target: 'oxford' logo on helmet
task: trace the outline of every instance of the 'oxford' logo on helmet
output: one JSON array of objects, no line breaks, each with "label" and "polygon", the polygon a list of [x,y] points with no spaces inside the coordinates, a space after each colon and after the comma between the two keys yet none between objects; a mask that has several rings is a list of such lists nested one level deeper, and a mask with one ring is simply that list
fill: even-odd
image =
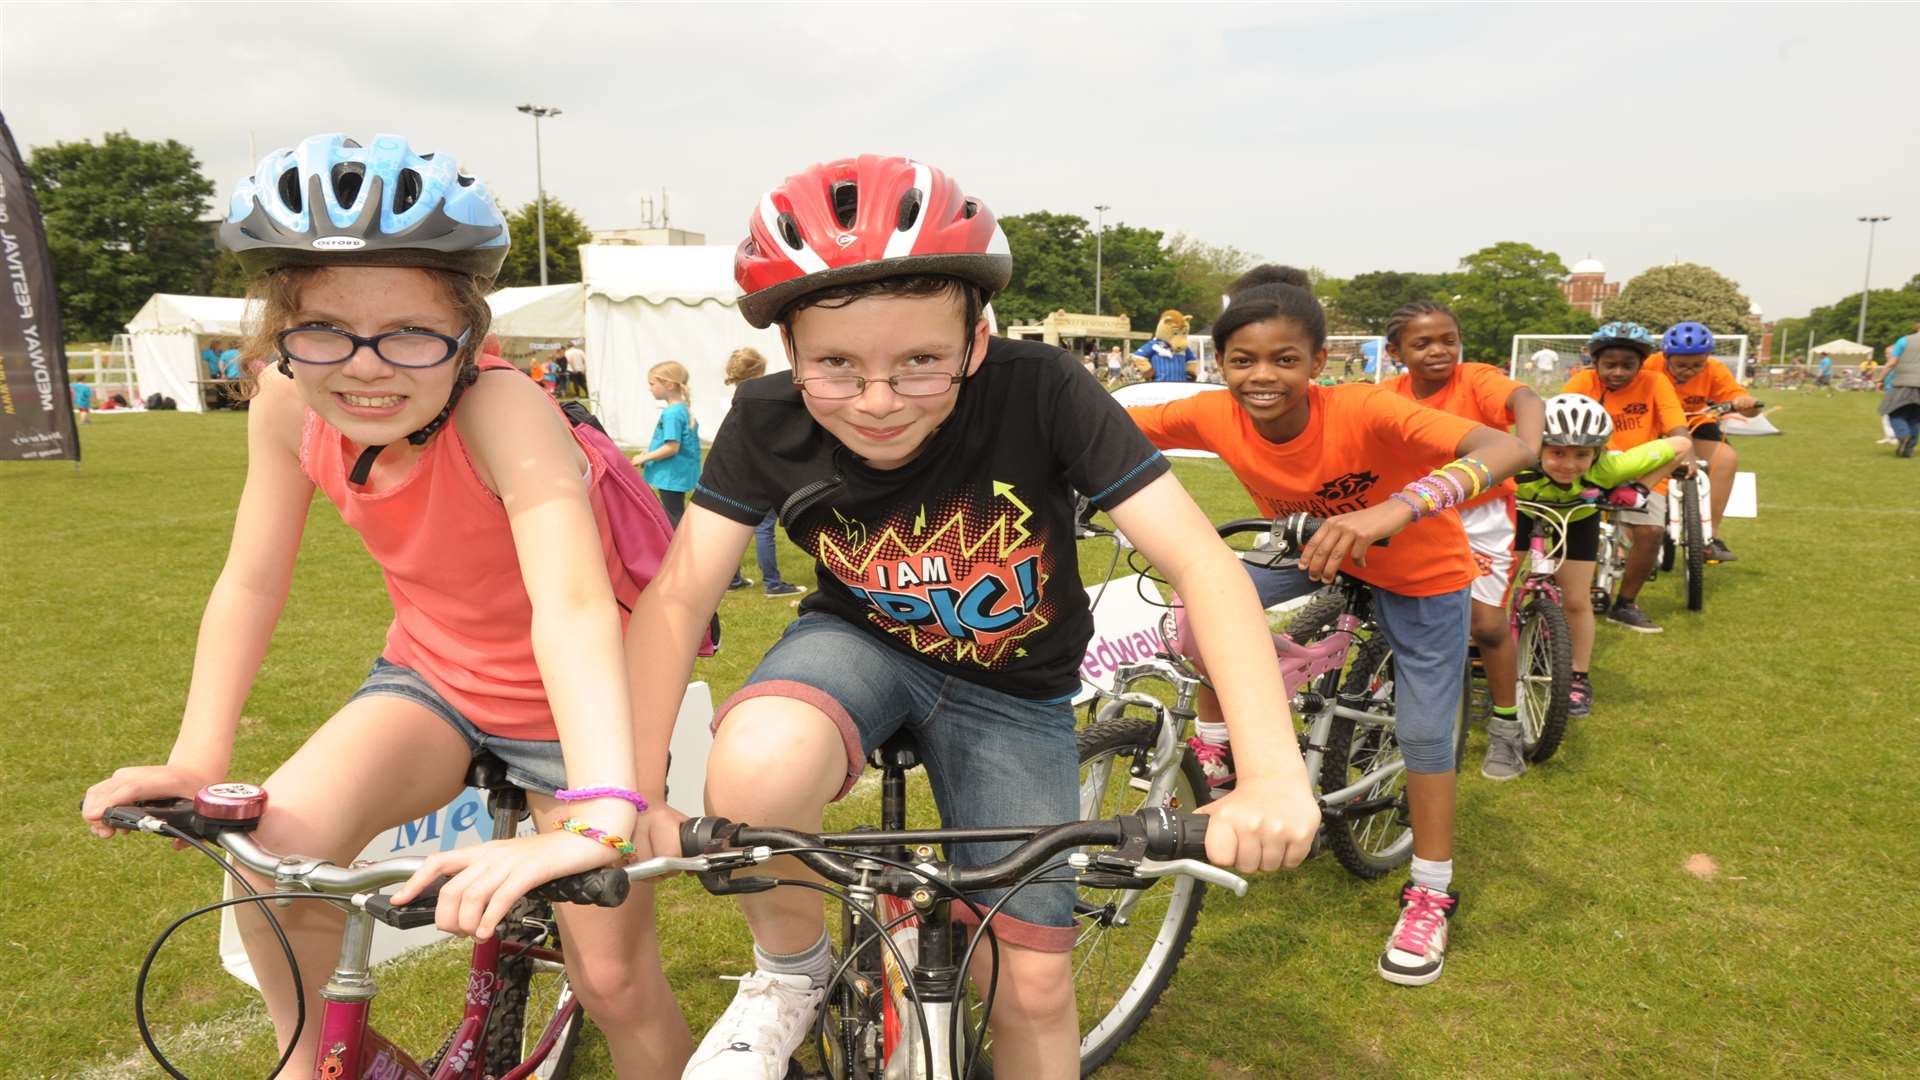
[{"label": "'oxford' logo on helmet", "polygon": [[312,248],[320,250],[354,250],[366,247],[366,242],[363,238],[351,236],[336,235],[317,238],[310,243]]},{"label": "'oxford' logo on helmet", "polygon": [[857,239],[856,235],[849,233],[843,233],[836,236],[835,241],[838,246],[843,249],[853,244]]}]

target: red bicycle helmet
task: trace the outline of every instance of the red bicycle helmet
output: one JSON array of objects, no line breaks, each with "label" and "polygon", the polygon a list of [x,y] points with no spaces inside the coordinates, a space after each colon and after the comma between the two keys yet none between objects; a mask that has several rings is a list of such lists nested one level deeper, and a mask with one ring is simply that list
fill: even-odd
[{"label": "red bicycle helmet", "polygon": [[734,273],[742,293],[739,306],[750,325],[765,329],[796,299],[821,289],[914,274],[943,274],[974,284],[988,297],[1005,288],[1011,278],[1012,260],[1008,243],[992,212],[939,169],[907,158],[865,155],[814,165],[764,195],[749,221],[749,233],[736,250]]}]

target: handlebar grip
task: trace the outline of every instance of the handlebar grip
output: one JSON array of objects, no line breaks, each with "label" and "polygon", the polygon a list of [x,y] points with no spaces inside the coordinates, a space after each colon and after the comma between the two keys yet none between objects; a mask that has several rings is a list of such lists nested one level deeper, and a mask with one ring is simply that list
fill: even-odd
[{"label": "handlebar grip", "polygon": [[531,890],[528,895],[534,899],[556,902],[566,902],[605,907],[616,907],[625,901],[631,889],[631,882],[622,868],[608,867],[554,880]]},{"label": "handlebar grip", "polygon": [[1205,838],[1210,820],[1207,816],[1169,810],[1165,808],[1155,808],[1138,812],[1145,826],[1145,854],[1152,859],[1166,861],[1189,858],[1204,861],[1206,857]]},{"label": "handlebar grip", "polygon": [[434,924],[439,888],[445,879],[441,879],[410,903],[405,905],[396,905],[386,895],[375,895],[366,901],[364,908],[368,914],[385,925],[404,930]]}]

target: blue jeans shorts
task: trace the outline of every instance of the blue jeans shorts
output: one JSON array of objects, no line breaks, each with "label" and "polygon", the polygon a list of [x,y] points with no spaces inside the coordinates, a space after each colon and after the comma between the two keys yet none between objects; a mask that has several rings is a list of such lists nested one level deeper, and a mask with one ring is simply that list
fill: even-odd
[{"label": "blue jeans shorts", "polygon": [[[755,697],[779,697],[811,704],[832,719],[845,742],[847,774],[839,795],[843,797],[863,770],[867,753],[900,731],[910,732],[918,746],[944,826],[955,828],[1057,824],[1078,819],[1078,754],[1075,738],[1075,715],[1069,702],[1041,702],[1016,697],[944,673],[892,649],[846,621],[824,613],[808,613],[791,624],[738,692],[722,706],[713,724],[716,730],[735,706]],[[1011,899],[993,925],[1001,942],[1049,952],[1070,952],[1074,942],[1072,885],[1029,885]],[[952,844],[947,855],[956,866],[981,866],[1011,851],[1017,844]],[[1002,890],[972,895],[983,908],[1000,899]],[[957,903],[952,911],[955,919],[971,919]]]},{"label": "blue jeans shorts", "polygon": [[[1470,588],[1429,597],[1408,597],[1377,587],[1370,587],[1377,620],[1394,654],[1396,734],[1409,771],[1417,773],[1446,773],[1456,768],[1454,726],[1464,688],[1471,607]],[[1296,567],[1274,569],[1242,563],[1253,580],[1263,608],[1315,591],[1319,586]]]},{"label": "blue jeans shorts", "polygon": [[506,764],[508,780],[520,788],[548,796],[564,785],[566,777],[561,745],[558,741],[533,741],[504,738],[480,730],[413,669],[391,663],[383,657],[378,657],[362,686],[348,700],[377,695],[402,697],[422,705],[449,725],[467,742],[471,754],[488,750]]}]

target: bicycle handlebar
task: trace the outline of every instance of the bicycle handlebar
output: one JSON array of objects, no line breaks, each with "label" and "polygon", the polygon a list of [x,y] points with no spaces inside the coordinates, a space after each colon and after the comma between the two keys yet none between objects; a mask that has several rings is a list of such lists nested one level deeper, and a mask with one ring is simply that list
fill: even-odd
[{"label": "bicycle handlebar", "polygon": [[[889,892],[902,892],[924,885],[923,877],[879,864],[866,856],[888,848],[935,843],[1020,842],[1020,846],[1003,858],[977,868],[944,867],[938,876],[961,893],[1011,886],[1068,850],[1088,845],[1111,847],[1117,850],[1069,860],[1076,869],[1122,873],[1136,878],[1183,872],[1231,887],[1246,887],[1236,876],[1198,862],[1204,859],[1207,817],[1154,808],[1103,820],[1071,822],[1049,827],[883,831],[819,834],[774,827],[755,827],[715,817],[690,818],[681,828],[682,854],[712,858],[750,848],[772,855],[791,854],[823,878],[843,886],[866,886]],[[750,892],[775,887],[772,878],[729,879],[718,873],[704,873],[700,878],[711,893]],[[920,871],[929,871],[928,860],[920,859]]]},{"label": "bicycle handlebar", "polygon": [[[1223,539],[1249,534],[1266,533],[1278,560],[1297,558],[1329,519],[1298,512],[1271,519],[1239,519],[1216,525],[1216,532]],[[1374,548],[1388,546],[1390,540],[1384,538],[1373,543]]]}]

